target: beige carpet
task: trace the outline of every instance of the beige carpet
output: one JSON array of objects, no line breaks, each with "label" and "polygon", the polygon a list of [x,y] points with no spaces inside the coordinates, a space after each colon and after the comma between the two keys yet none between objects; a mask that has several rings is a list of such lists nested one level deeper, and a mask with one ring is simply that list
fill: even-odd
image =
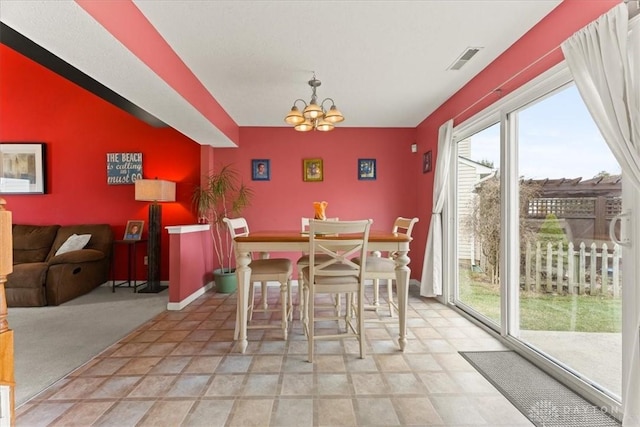
[{"label": "beige carpet", "polygon": [[113,294],[110,286],[104,285],[83,296],[56,307],[8,308],[9,327],[14,330],[15,357],[16,406],[19,406],[85,363],[141,325],[166,309],[168,298],[168,290],[157,294],[133,293],[132,289],[118,287]]}]

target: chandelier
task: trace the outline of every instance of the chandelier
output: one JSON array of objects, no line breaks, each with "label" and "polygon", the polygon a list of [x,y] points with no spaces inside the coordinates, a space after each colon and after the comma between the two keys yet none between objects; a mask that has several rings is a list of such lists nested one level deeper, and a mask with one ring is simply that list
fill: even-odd
[{"label": "chandelier", "polygon": [[[305,132],[313,130],[326,131],[330,131],[334,129],[334,124],[345,120],[342,114],[336,107],[332,98],[325,98],[319,105],[317,101],[316,88],[321,85],[321,81],[317,80],[314,71],[313,78],[307,82],[312,89],[312,96],[308,105],[303,99],[296,99],[289,113],[285,118],[286,123],[294,126],[294,130]],[[300,101],[305,105],[302,113],[295,104]],[[327,101],[331,101],[331,106],[327,112],[323,106]]]}]

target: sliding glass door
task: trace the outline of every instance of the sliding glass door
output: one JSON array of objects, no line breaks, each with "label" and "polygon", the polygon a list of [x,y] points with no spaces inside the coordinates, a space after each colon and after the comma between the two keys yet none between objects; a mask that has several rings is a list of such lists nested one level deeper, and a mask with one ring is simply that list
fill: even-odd
[{"label": "sliding glass door", "polygon": [[623,262],[621,247],[609,238],[609,226],[614,216],[622,211],[622,182],[621,169],[587,111],[575,87],[570,85],[514,113],[518,116],[517,122],[519,197],[522,208],[519,222],[520,238],[519,313],[517,338],[532,348],[551,358],[589,383],[619,399],[621,395],[621,293]]},{"label": "sliding glass door", "polygon": [[567,72],[556,70],[552,77],[534,82],[519,95],[498,104],[495,109],[453,129],[457,152],[451,186],[455,233],[447,238],[456,256],[448,265],[453,281],[450,302],[502,335],[521,351],[530,353],[532,359],[562,372],[567,383],[581,384],[589,389],[597,401],[616,404],[621,397],[622,311],[621,293],[625,262],[622,249],[609,235],[610,229],[620,236],[620,226],[613,218],[623,210],[623,177],[621,169],[591,118]]}]

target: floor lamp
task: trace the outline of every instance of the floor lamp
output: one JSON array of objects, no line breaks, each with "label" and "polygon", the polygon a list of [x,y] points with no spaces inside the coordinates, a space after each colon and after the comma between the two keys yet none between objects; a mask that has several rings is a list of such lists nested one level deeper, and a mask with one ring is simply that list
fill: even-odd
[{"label": "floor lamp", "polygon": [[168,287],[160,284],[161,248],[161,205],[157,202],[171,202],[175,201],[175,182],[155,179],[139,179],[135,181],[135,200],[152,202],[149,206],[148,251],[148,268],[147,287],[137,292],[146,293],[157,293],[162,291]]}]

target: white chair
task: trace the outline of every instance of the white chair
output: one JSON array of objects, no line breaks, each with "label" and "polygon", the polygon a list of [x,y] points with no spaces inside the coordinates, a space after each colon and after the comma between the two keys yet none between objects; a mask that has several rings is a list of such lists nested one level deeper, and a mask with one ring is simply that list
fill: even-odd
[{"label": "white chair", "polygon": [[[309,265],[303,269],[303,295],[305,315],[303,324],[308,340],[308,361],[313,362],[315,340],[354,338],[358,339],[360,346],[360,357],[364,359],[366,352],[364,325],[364,286],[366,266],[366,254],[370,228],[373,220],[347,221],[334,221],[310,220]],[[347,293],[347,301],[344,317],[339,313],[333,316],[316,317],[315,297],[319,294],[328,294],[333,295]],[[315,335],[315,322],[328,320],[345,320],[345,331]],[[350,260],[354,256],[363,259],[362,263],[356,264]],[[319,262],[321,254],[327,260]],[[355,311],[356,322],[352,319]]]},{"label": "white chair", "polygon": [[[387,279],[387,297],[391,317],[394,317],[394,308],[397,312],[398,308],[393,299],[393,282],[396,278],[396,271],[395,273],[396,264],[394,259],[396,255],[393,251],[385,257],[381,257],[380,251],[367,256],[366,279],[373,281],[373,306],[369,307],[376,310],[380,306],[379,299],[379,281]],[[418,222],[419,218],[410,218],[398,217],[394,222],[392,232],[405,234],[410,237],[414,226]],[[359,264],[360,260],[357,258],[352,261]]]},{"label": "white chair", "polygon": [[[249,329],[267,329],[280,327],[283,331],[285,341],[288,336],[288,323],[292,315],[291,289],[290,285],[293,269],[291,260],[287,258],[268,258],[266,259],[252,259],[249,265],[251,269],[249,304],[246,308],[248,322],[252,320],[253,312],[262,312],[266,313],[277,312],[281,312],[281,321],[279,326],[268,324],[254,324],[246,326]],[[223,220],[226,224],[232,238],[249,235],[249,228],[245,218],[233,218],[235,219],[224,218]],[[268,281],[276,281],[280,283],[280,308],[269,308],[267,302],[267,287],[266,285]],[[262,282],[262,308],[256,308],[254,302],[254,282]],[[236,314],[236,322],[239,322],[239,313]]]},{"label": "white chair", "polygon": [[[296,262],[298,274],[298,295],[301,322],[304,317],[303,308],[303,304],[300,297],[304,278],[302,272],[303,268],[309,266],[309,254],[305,251]],[[305,234],[309,234],[310,217],[301,217],[301,233]],[[338,296],[336,296],[334,305],[338,312],[340,308],[340,301]],[[329,257],[318,254],[317,262],[320,260],[327,260]],[[326,221],[338,221],[339,217],[334,217],[332,218],[327,218]]]}]

